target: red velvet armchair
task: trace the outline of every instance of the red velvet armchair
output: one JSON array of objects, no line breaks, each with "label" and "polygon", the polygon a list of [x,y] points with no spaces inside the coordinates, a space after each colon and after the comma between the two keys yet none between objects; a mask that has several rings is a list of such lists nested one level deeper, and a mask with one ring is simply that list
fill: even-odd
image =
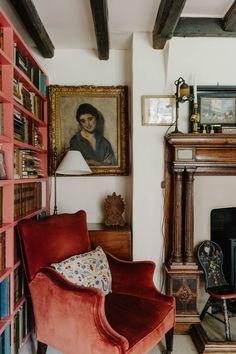
[{"label": "red velvet armchair", "polygon": [[51,346],[66,354],[113,354],[117,353],[142,354],[148,353],[159,341],[165,334],[167,349],[164,353],[172,353],[173,331],[175,323],[175,303],[174,298],[161,294],[155,287],[153,281],[154,263],[149,261],[141,262],[122,261],[106,252],[112,276],[112,292],[105,296],[100,289],[84,287],[75,285],[68,281],[49,265],[58,262],[75,254],[80,254],[90,250],[90,245],[85,212],[81,210],[74,214],[64,214],[49,216],[42,220],[24,220],[19,223],[19,232],[25,269],[33,305],[36,336],[38,343],[37,354],[46,354],[47,346]]}]

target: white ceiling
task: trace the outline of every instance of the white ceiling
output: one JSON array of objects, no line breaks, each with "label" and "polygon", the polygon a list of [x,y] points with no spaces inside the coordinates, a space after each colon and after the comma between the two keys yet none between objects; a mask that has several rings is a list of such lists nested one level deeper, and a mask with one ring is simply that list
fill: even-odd
[{"label": "white ceiling", "polygon": [[[32,0],[44,25],[54,45],[55,49],[62,48],[75,48],[92,49],[96,48],[96,42],[89,0]],[[161,0],[108,0],[109,25],[110,49],[125,49],[129,47],[132,33],[137,32],[152,32],[158,9]],[[181,16],[192,17],[223,17],[234,1],[235,0],[187,0]]]}]

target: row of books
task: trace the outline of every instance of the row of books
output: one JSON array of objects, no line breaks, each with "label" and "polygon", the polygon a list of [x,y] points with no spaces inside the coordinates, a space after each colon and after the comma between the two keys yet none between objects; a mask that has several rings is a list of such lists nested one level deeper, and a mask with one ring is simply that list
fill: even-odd
[{"label": "row of books", "polygon": [[9,323],[8,325],[2,334],[1,333],[0,340],[0,353],[3,354],[11,354],[11,326]]},{"label": "row of books", "polygon": [[17,43],[14,43],[14,64],[18,67],[19,67],[30,80],[38,89],[41,93],[43,95],[45,95],[45,77],[44,73],[40,70],[38,66],[32,65],[32,63],[26,55],[23,55],[22,51],[18,47]]},{"label": "row of books", "polygon": [[8,275],[8,277],[3,279],[0,284],[0,319],[3,319],[10,315],[10,278]]},{"label": "row of books", "polygon": [[14,271],[14,304],[16,304],[21,298],[24,293],[24,273],[22,267],[17,267]]},{"label": "row of books", "polygon": [[15,179],[34,178],[39,178],[44,176],[43,170],[41,168],[41,161],[39,157],[38,159],[36,152],[32,150],[28,149],[15,149],[14,152],[14,177]]},{"label": "row of books", "polygon": [[19,353],[19,351],[21,347],[25,337],[26,337],[30,330],[29,322],[28,318],[29,314],[28,301],[26,301],[19,309],[16,313],[14,317],[14,346],[15,348],[14,353]]},{"label": "row of books", "polygon": [[34,121],[29,120],[23,116],[23,114],[15,109],[14,110],[14,138],[18,140],[34,146],[42,148],[42,136],[37,125]]},{"label": "row of books", "polygon": [[34,183],[30,183],[16,184],[14,187],[14,218],[15,220],[21,217],[29,214],[33,212],[42,208],[42,186],[40,182],[32,182]]},{"label": "row of books", "polygon": [[44,114],[43,105],[44,103],[41,97],[40,97],[33,92],[28,90],[18,79],[14,78],[13,81],[13,88],[14,100],[17,102],[30,112],[36,117],[42,121],[44,121]]},{"label": "row of books", "polygon": [[1,232],[3,233],[0,233],[0,270],[1,270],[5,269],[6,265],[6,236],[5,232]]}]

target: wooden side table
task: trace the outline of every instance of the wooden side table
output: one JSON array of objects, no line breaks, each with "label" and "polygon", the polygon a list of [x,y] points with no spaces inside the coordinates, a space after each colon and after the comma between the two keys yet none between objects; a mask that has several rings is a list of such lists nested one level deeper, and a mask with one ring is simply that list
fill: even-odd
[{"label": "wooden side table", "polygon": [[99,245],[105,250],[109,252],[115,256],[124,260],[132,260],[132,238],[131,229],[129,225],[125,225],[124,227],[107,227],[106,225],[98,223],[89,223],[88,226],[91,244],[91,248],[94,249]]}]

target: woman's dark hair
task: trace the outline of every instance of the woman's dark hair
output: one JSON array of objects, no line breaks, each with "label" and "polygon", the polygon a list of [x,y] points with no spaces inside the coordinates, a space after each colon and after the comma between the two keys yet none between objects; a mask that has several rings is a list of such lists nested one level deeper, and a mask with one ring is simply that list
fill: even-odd
[{"label": "woman's dark hair", "polygon": [[98,122],[99,117],[99,113],[97,109],[93,106],[91,104],[85,103],[79,106],[76,113],[76,118],[79,123],[81,115],[89,113],[95,117]]},{"label": "woman's dark hair", "polygon": [[79,123],[80,123],[80,119],[81,115],[90,113],[92,115],[96,118],[97,125],[96,126],[96,132],[99,134],[103,135],[104,125],[104,118],[101,112],[96,109],[93,105],[87,103],[83,103],[82,105],[81,103],[77,110],[76,114],[76,118]]}]

